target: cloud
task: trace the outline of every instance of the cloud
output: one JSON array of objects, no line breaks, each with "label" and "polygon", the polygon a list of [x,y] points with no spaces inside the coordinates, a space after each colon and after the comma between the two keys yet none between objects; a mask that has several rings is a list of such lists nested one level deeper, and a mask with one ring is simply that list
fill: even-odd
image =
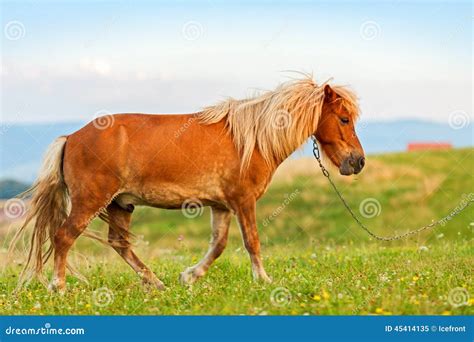
[{"label": "cloud", "polygon": [[82,71],[103,76],[109,75],[111,71],[112,68],[109,62],[105,60],[95,59],[86,57],[80,60],[79,66]]}]

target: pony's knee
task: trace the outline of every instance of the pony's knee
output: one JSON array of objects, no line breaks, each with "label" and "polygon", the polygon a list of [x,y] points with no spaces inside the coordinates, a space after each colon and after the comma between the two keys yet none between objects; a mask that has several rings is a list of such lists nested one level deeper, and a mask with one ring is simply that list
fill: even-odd
[{"label": "pony's knee", "polygon": [[54,233],[54,245],[56,250],[59,247],[64,249],[70,247],[79,236],[83,232],[87,225],[82,224],[82,225],[71,223],[67,221]]},{"label": "pony's knee", "polygon": [[75,239],[71,234],[66,227],[63,226],[55,232],[54,237],[54,245],[56,250],[65,250],[66,247],[71,246]]}]

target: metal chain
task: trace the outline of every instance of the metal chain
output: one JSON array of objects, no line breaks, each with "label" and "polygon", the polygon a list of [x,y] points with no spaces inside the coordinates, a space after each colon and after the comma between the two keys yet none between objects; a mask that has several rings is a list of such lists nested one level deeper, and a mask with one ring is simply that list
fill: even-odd
[{"label": "metal chain", "polygon": [[316,137],[312,134],[311,138],[313,142],[313,154],[319,165],[323,174],[328,180],[342,203],[353,218],[359,226],[375,239],[385,241],[390,241],[402,239],[407,237],[411,235],[417,234],[425,230],[432,228],[448,221],[453,217],[460,213],[474,202],[473,198],[466,200],[460,207],[453,211],[445,217],[429,224],[421,227],[415,230],[399,235],[388,237],[379,236],[374,233],[362,223],[358,216],[354,213],[346,201],[341,193],[336,186],[331,178],[329,173],[322,163],[319,149]]}]

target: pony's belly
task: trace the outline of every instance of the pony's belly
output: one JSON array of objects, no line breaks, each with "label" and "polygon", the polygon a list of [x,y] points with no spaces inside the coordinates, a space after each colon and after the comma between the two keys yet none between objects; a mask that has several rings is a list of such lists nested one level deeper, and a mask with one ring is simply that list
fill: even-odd
[{"label": "pony's belly", "polygon": [[169,209],[177,209],[188,203],[192,203],[194,205],[208,205],[221,204],[225,206],[223,192],[217,189],[207,188],[206,190],[196,189],[188,189],[175,185],[159,186],[159,189],[149,189],[138,191],[123,193],[117,196],[115,200],[121,207],[126,208],[130,205],[141,205]]},{"label": "pony's belly", "polygon": [[144,205],[143,200],[140,198],[132,194],[126,193],[122,193],[124,194],[119,194],[114,200],[117,204],[123,208],[126,208],[130,205]]},{"label": "pony's belly", "polygon": [[131,205],[146,206],[168,209],[175,209],[180,208],[184,201],[177,198],[174,199],[170,198],[164,198],[161,196],[157,196],[149,197],[145,199],[132,194],[121,194],[116,197],[115,202],[121,207],[125,209],[129,209]]}]

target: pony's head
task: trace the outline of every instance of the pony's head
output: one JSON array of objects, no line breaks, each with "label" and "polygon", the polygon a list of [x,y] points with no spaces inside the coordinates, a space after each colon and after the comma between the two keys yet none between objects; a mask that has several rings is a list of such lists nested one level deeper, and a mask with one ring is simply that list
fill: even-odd
[{"label": "pony's head", "polygon": [[346,88],[337,86],[333,87],[326,84],[324,87],[324,100],[319,121],[315,135],[324,153],[333,164],[338,167],[341,175],[348,175],[357,174],[361,171],[365,164],[364,152],[355,131],[355,124],[358,117],[359,110],[355,96]]},{"label": "pony's head", "polygon": [[233,137],[234,142],[241,155],[242,161],[241,165],[243,170],[247,168],[254,150],[258,149],[265,161],[272,166],[277,166],[308,139],[311,135],[315,135],[320,143],[324,154],[339,168],[341,174],[348,175],[360,172],[364,164],[364,153],[354,130],[354,125],[358,115],[357,97],[348,88],[341,86],[318,85],[308,74],[306,77],[281,84],[276,89],[251,98],[242,100],[228,99],[214,106],[206,107],[199,115],[201,122],[205,124],[212,124],[225,119],[228,128]]}]

